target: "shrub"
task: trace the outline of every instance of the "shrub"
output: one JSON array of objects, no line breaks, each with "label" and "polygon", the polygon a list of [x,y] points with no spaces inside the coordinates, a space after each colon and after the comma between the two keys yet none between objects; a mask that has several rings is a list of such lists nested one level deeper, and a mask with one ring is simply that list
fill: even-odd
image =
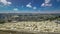
[{"label": "shrub", "polygon": [[6,23],[5,22],[5,20],[0,20],[0,24]]},{"label": "shrub", "polygon": [[8,20],[8,22],[11,22],[13,20]]}]

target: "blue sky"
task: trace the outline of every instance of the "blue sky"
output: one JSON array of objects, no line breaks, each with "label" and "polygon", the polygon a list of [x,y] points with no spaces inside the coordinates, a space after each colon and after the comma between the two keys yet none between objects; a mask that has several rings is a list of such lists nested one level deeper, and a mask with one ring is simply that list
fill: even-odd
[{"label": "blue sky", "polygon": [[60,0],[0,0],[0,12],[60,12]]}]

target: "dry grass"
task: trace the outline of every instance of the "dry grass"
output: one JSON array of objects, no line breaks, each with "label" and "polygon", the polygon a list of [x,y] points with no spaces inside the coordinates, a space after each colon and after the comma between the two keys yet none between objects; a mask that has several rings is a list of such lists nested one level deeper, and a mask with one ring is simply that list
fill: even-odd
[{"label": "dry grass", "polygon": [[52,21],[50,22],[51,21],[47,21],[35,22],[31,22],[27,21],[29,22],[22,22],[12,23],[8,23],[0,24],[0,30],[9,30],[22,31],[27,31],[40,32],[60,32],[60,24],[58,24]]}]

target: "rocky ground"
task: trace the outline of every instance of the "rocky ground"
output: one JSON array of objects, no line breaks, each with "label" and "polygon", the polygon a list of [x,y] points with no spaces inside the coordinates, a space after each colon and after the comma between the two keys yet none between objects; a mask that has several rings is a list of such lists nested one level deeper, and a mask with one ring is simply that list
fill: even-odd
[{"label": "rocky ground", "polygon": [[58,24],[53,21],[49,22],[51,21],[47,21],[35,22],[31,22],[27,21],[29,22],[22,22],[12,23],[8,23],[0,24],[0,30],[11,30],[15,31],[13,30],[18,31],[27,31],[40,32],[60,32],[60,24]]}]

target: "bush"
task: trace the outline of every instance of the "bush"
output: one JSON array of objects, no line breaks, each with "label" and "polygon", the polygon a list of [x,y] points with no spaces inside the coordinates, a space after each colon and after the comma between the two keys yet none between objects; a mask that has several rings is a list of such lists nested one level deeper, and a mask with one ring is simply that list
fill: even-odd
[{"label": "bush", "polygon": [[4,20],[0,20],[0,24],[2,24],[6,22]]},{"label": "bush", "polygon": [[8,22],[11,22],[13,20],[8,20]]}]

